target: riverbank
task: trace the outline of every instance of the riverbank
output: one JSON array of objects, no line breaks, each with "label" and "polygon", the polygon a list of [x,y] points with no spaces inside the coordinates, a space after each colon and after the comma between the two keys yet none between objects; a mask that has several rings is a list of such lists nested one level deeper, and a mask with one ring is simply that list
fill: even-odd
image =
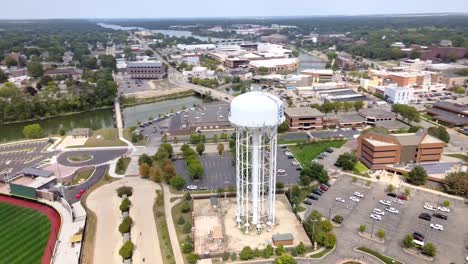
[{"label": "riverbank", "polygon": [[162,94],[151,96],[151,94],[140,94],[142,95],[136,94],[132,94],[128,96],[123,97],[122,104],[123,107],[129,107],[143,104],[147,104],[157,102],[168,100],[170,100],[187,97],[191,96],[196,94],[190,89],[186,90],[178,91],[171,93]]}]

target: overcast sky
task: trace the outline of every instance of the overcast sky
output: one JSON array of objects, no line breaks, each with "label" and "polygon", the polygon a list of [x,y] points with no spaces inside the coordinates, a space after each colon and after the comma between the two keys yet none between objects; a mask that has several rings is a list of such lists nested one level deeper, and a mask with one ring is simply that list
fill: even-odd
[{"label": "overcast sky", "polygon": [[315,15],[344,15],[422,13],[449,12],[459,12],[468,13],[468,0],[325,0],[204,0],[1,0],[2,12],[0,12],[0,19],[62,18],[161,18],[184,17],[228,17],[251,16],[292,16]]}]

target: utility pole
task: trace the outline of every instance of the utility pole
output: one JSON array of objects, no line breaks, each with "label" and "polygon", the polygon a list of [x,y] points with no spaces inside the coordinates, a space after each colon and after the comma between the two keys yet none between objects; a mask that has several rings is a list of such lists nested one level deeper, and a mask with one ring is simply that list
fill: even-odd
[{"label": "utility pole", "polygon": [[374,226],[375,220],[374,218],[372,222],[371,233],[371,239],[373,236]]}]

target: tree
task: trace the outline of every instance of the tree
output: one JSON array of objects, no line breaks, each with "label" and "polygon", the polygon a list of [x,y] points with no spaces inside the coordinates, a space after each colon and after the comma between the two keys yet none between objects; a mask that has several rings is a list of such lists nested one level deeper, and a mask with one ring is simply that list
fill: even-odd
[{"label": "tree", "polygon": [[292,256],[285,254],[283,254],[275,259],[274,264],[297,264],[297,263]]},{"label": "tree", "polygon": [[8,76],[1,68],[0,71],[0,83],[4,83],[4,82],[8,81]]},{"label": "tree", "polygon": [[406,248],[410,248],[414,247],[413,239],[414,239],[412,235],[410,234],[409,234],[405,236],[403,240],[403,247]]},{"label": "tree", "polygon": [[311,214],[309,216],[309,220],[321,220],[322,216],[322,214],[318,211],[316,210],[312,210]]},{"label": "tree", "polygon": [[195,158],[192,158],[188,161],[187,166],[188,174],[194,179],[200,179],[204,172],[204,169],[200,162]]},{"label": "tree", "polygon": [[150,57],[154,55],[154,52],[152,50],[148,49],[146,50],[145,51],[145,55]]},{"label": "tree", "polygon": [[196,147],[196,150],[200,157],[201,155],[202,157],[202,155],[205,150],[205,145],[203,143],[199,143]]},{"label": "tree", "polygon": [[308,186],[311,182],[311,180],[309,176],[305,175],[301,175],[299,178],[299,180],[300,184],[304,186]]},{"label": "tree", "polygon": [[378,229],[377,235],[380,239],[384,239],[386,234],[385,231],[386,230],[381,229],[379,231]]},{"label": "tree", "polygon": [[445,127],[439,126],[437,127],[430,127],[428,130],[428,134],[437,138],[447,143],[450,141],[450,136]]},{"label": "tree", "polygon": [[263,253],[263,257],[265,258],[269,258],[274,254],[274,250],[272,246],[269,243],[264,250]]},{"label": "tree", "polygon": [[354,109],[357,111],[361,110],[363,108],[364,104],[362,101],[355,101],[353,107],[354,105]]},{"label": "tree", "polygon": [[184,234],[187,234],[191,232],[192,228],[191,224],[188,222],[186,222],[183,227],[183,230],[182,230]]},{"label": "tree", "polygon": [[275,254],[278,256],[280,256],[284,254],[285,254],[286,251],[285,250],[283,245],[281,244],[277,246],[275,250]]},{"label": "tree", "polygon": [[247,246],[243,248],[239,255],[241,260],[249,260],[254,258],[254,253],[252,249],[248,246]]},{"label": "tree", "polygon": [[188,263],[191,264],[196,264],[198,260],[199,257],[197,257],[199,256],[193,253],[190,253],[186,258]]},{"label": "tree", "polygon": [[44,132],[42,128],[39,124],[30,124],[32,125],[28,125],[23,128],[23,134],[26,138],[31,139],[40,138],[44,136]]},{"label": "tree", "polygon": [[360,225],[359,230],[361,233],[365,232],[366,230],[366,225]]},{"label": "tree", "polygon": [[119,232],[122,234],[129,233],[133,222],[132,218],[128,216],[126,216],[123,220],[121,224],[119,226]]},{"label": "tree", "polygon": [[234,261],[237,259],[237,255],[234,251],[231,255],[231,260]]},{"label": "tree", "polygon": [[148,178],[150,173],[150,165],[146,164],[148,163],[144,163],[139,166],[139,172],[140,176],[144,178]]},{"label": "tree", "polygon": [[131,203],[129,199],[128,198],[124,198],[121,203],[119,207],[119,208],[122,212],[126,212],[129,211],[129,210]]},{"label": "tree", "polygon": [[465,94],[465,88],[464,88],[460,86],[457,86],[453,88],[454,92],[458,94]]},{"label": "tree", "polygon": [[164,174],[160,167],[156,166],[151,166],[149,170],[149,176],[153,181],[157,182],[161,182],[163,178]]},{"label": "tree", "polygon": [[278,133],[283,133],[287,132],[289,128],[287,122],[288,121],[285,121],[279,125],[277,129]]},{"label": "tree", "polygon": [[464,172],[460,171],[461,172],[454,172],[447,174],[446,178],[445,179],[445,189],[448,193],[461,196],[467,198],[468,198],[468,172]]},{"label": "tree", "polygon": [[132,196],[133,192],[133,188],[129,186],[123,186],[119,187],[116,191],[118,196],[121,197],[124,195],[126,195],[128,197]]},{"label": "tree", "polygon": [[335,246],[336,242],[336,237],[333,233],[329,232],[330,233],[326,233],[323,238],[323,243],[321,244],[325,247],[329,248],[333,248]]},{"label": "tree", "polygon": [[298,254],[300,255],[303,254],[307,251],[306,250],[305,246],[302,241],[296,246],[297,255]]},{"label": "tree", "polygon": [[262,67],[264,66],[258,68],[258,73],[261,75],[265,75],[269,73],[269,69],[266,67]]},{"label": "tree", "polygon": [[292,55],[295,57],[299,57],[300,53],[300,51],[296,49],[292,51]]},{"label": "tree", "polygon": [[411,189],[407,187],[404,189],[405,196],[408,197],[411,195]]},{"label": "tree", "polygon": [[31,77],[37,78],[42,76],[44,72],[42,64],[41,65],[40,61],[34,60],[35,61],[31,61],[27,66],[28,72]]},{"label": "tree", "polygon": [[163,171],[165,175],[166,179],[167,180],[175,176],[176,174],[176,170],[174,164],[170,161],[168,160],[163,166]]},{"label": "tree", "polygon": [[170,181],[170,185],[175,188],[175,189],[180,191],[181,190],[183,189],[186,183],[185,179],[182,176],[178,175],[176,176],[171,178]]},{"label": "tree", "polygon": [[110,55],[99,55],[99,57],[100,63],[103,68],[109,68],[113,70],[116,70],[117,68],[116,64],[116,60],[114,56]]},{"label": "tree", "polygon": [[147,165],[152,165],[153,160],[152,159],[149,155],[145,154],[143,154],[139,157],[138,162],[138,164],[141,165],[144,163],[149,164]]},{"label": "tree", "polygon": [[11,56],[7,56],[5,59],[5,63],[7,66],[9,68],[13,66],[17,66],[18,65],[18,61]]},{"label": "tree", "polygon": [[433,257],[436,255],[437,251],[437,249],[434,244],[430,243],[425,243],[425,244],[422,249],[423,249],[423,252],[427,255]]},{"label": "tree", "polygon": [[323,232],[327,233],[332,231],[333,230],[333,226],[331,222],[329,221],[331,220],[324,220],[319,223],[319,227]]},{"label": "tree", "polygon": [[387,187],[387,191],[390,192],[396,191],[395,190],[395,186],[391,184],[390,183]]},{"label": "tree", "polygon": [[419,131],[419,130],[423,128],[420,126],[412,126],[408,129],[408,133],[415,133]]},{"label": "tree", "polygon": [[189,240],[183,243],[182,244],[182,250],[184,254],[187,254],[192,252],[193,250],[193,244],[191,240]]},{"label": "tree", "polygon": [[223,154],[224,150],[224,145],[223,143],[219,143],[217,147],[218,155],[222,156],[221,155]]},{"label": "tree", "polygon": [[132,257],[134,247],[133,243],[129,240],[128,241],[124,243],[124,245],[120,248],[119,253],[119,254],[124,260]]},{"label": "tree", "polygon": [[450,201],[448,200],[444,200],[443,202],[443,206],[448,207],[450,206]]},{"label": "tree", "polygon": [[343,221],[344,220],[342,216],[340,215],[335,215],[332,220],[334,222],[338,224],[341,224]]},{"label": "tree", "polygon": [[409,121],[419,122],[420,120],[419,113],[416,109],[416,108],[406,105],[402,104],[396,104],[392,105],[392,111],[398,114],[399,114],[405,119]]},{"label": "tree", "polygon": [[358,161],[354,153],[350,152],[346,152],[346,153],[340,155],[337,160],[335,164],[335,165],[344,169],[345,170],[352,170],[357,162]]},{"label": "tree", "polygon": [[427,173],[423,167],[419,166],[415,166],[408,174],[407,180],[412,184],[417,185],[424,185],[427,179]]}]

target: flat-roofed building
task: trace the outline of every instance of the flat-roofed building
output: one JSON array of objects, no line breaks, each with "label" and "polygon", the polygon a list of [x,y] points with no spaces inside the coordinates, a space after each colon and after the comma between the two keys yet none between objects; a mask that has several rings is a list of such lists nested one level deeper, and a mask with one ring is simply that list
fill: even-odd
[{"label": "flat-roofed building", "polygon": [[387,102],[394,104],[409,104],[410,102],[414,100],[413,94],[413,90],[412,88],[402,87],[386,87],[384,91],[384,96]]},{"label": "flat-roofed building", "polygon": [[388,166],[392,166],[400,164],[405,164],[427,162],[436,162],[440,160],[445,144],[446,143],[432,136],[428,135],[426,131],[422,130],[415,133],[395,134],[385,134],[374,132],[368,132],[363,134],[358,138],[357,155],[358,159],[364,164],[371,169],[384,169]]},{"label": "flat-roofed building", "polygon": [[459,126],[464,127],[468,125],[468,104],[463,102],[459,103],[455,103],[444,101],[440,101],[433,104],[432,108],[431,108],[426,112],[434,117],[433,118],[441,122],[454,126]]},{"label": "flat-roofed building", "polygon": [[313,108],[307,107],[292,107],[285,109],[285,113],[286,119],[289,129],[293,131],[302,130],[321,129],[323,126],[323,118],[324,114],[318,110]]},{"label": "flat-roofed building", "polygon": [[250,65],[256,72],[260,72],[262,68],[267,69],[265,73],[290,73],[297,69],[299,66],[300,61],[296,58],[283,58],[279,59],[259,60],[250,61]]},{"label": "flat-roofed building", "polygon": [[131,79],[164,79],[167,75],[166,68],[162,62],[158,61],[137,61],[135,62],[129,62],[127,65],[127,74],[129,74]]},{"label": "flat-roofed building", "polygon": [[313,76],[313,83],[322,83],[331,82],[332,80],[333,74],[333,70],[323,69],[306,69],[301,72],[301,74],[309,75]]}]

